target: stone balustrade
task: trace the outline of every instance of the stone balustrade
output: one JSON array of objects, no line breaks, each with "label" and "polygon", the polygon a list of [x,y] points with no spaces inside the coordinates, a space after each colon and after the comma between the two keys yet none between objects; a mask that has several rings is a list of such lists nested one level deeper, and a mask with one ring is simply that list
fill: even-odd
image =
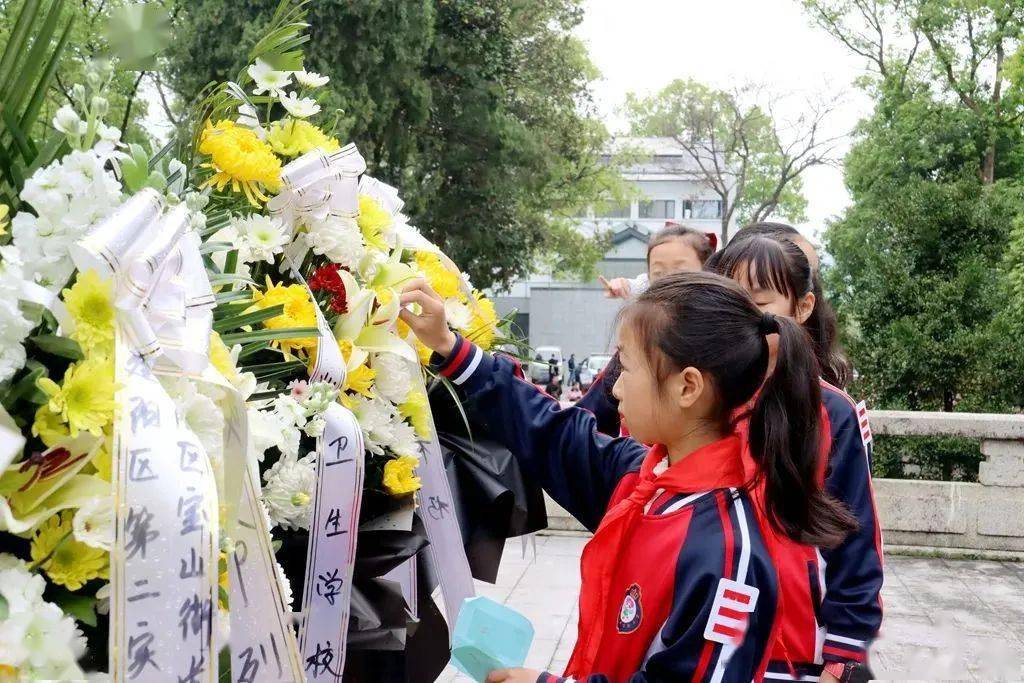
[{"label": "stone balustrade", "polygon": [[[985,460],[981,463],[978,483],[917,480],[875,479],[873,483],[877,508],[886,544],[974,551],[1005,551],[1024,552],[1024,415],[894,411],[868,411],[873,435],[914,436],[955,436],[979,439]],[[583,530],[561,507],[548,498],[549,526],[554,529]]]},{"label": "stone balustrade", "polygon": [[878,479],[874,481],[876,501],[886,543],[909,546],[921,546],[977,550],[1024,552],[1024,415],[891,411],[869,411],[869,417],[874,435],[913,436],[956,436],[979,439],[985,460],[980,464],[978,483],[911,480]]}]

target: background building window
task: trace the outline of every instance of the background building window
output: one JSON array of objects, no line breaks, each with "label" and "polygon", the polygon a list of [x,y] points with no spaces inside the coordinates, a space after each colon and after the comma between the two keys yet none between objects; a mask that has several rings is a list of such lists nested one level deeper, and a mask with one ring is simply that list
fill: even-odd
[{"label": "background building window", "polygon": [[595,211],[595,217],[600,218],[631,218],[631,205],[628,203],[620,206],[608,205],[601,207]]},{"label": "background building window", "polygon": [[722,205],[721,200],[691,200],[692,212],[691,217],[695,219],[714,219],[722,217]]},{"label": "background building window", "polygon": [[639,202],[639,218],[662,219],[667,219],[674,218],[675,212],[675,200],[649,200]]}]

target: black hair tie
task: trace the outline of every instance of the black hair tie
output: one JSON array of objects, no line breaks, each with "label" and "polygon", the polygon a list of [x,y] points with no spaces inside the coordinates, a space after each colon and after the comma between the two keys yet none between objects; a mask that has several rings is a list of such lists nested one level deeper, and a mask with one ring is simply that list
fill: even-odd
[{"label": "black hair tie", "polygon": [[759,322],[759,330],[762,335],[766,336],[770,334],[775,334],[779,333],[779,323],[775,315],[769,312],[764,312]]}]

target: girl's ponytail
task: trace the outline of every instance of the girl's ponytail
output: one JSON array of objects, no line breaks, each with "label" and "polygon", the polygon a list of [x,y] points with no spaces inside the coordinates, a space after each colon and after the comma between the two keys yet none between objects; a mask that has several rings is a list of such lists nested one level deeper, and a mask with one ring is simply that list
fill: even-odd
[{"label": "girl's ponytail", "polygon": [[776,365],[763,386],[750,416],[750,442],[752,455],[758,461],[765,486],[765,506],[769,519],[786,535],[803,543],[833,548],[858,526],[855,517],[823,489],[819,476],[821,452],[821,396],[816,359],[804,329],[792,319],[764,313],[759,326],[761,334],[779,333],[779,342]]}]

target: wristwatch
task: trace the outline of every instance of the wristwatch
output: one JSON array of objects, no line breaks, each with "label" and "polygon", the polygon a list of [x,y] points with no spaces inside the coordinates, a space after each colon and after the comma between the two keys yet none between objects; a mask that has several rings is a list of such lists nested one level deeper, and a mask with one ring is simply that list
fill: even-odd
[{"label": "wristwatch", "polygon": [[827,662],[824,667],[824,671],[835,677],[842,683],[868,683],[872,677],[870,670],[862,663],[846,661],[848,662]]}]

